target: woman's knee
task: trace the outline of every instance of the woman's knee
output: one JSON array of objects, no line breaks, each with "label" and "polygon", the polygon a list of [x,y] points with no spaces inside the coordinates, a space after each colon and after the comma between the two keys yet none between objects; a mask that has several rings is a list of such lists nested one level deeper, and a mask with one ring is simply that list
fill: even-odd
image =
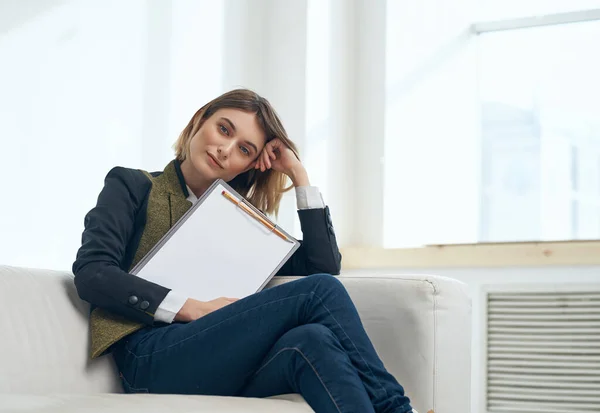
[{"label": "woman's knee", "polygon": [[314,323],[300,326],[289,331],[285,335],[285,341],[279,343],[289,350],[294,350],[296,355],[301,355],[303,359],[315,361],[330,363],[336,363],[341,365],[348,362],[348,356],[336,335],[327,327],[321,324]]},{"label": "woman's knee", "polygon": [[337,289],[341,289],[345,290],[345,288],[341,282],[338,278],[329,274],[321,273],[317,274],[314,274],[307,277],[314,283],[328,288]]},{"label": "woman's knee", "polygon": [[313,323],[299,326],[292,329],[285,334],[285,346],[295,347],[307,345],[314,346],[322,346],[337,342],[337,338],[329,328],[321,324]]}]

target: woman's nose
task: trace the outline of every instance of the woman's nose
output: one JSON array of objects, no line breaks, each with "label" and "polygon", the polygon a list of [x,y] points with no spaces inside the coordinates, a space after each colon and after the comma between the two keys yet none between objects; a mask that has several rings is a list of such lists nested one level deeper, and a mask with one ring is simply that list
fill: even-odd
[{"label": "woman's nose", "polygon": [[227,159],[229,156],[231,152],[232,148],[232,144],[227,144],[229,145],[221,145],[217,150],[218,156],[224,159]]}]

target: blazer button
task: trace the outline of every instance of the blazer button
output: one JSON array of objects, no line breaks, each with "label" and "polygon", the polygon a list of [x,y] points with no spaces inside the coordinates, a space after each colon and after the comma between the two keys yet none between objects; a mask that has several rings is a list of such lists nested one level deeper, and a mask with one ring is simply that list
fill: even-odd
[{"label": "blazer button", "polygon": [[326,219],[328,224],[331,225],[333,224],[332,221],[331,215],[328,209],[326,212]]},{"label": "blazer button", "polygon": [[149,306],[150,305],[148,301],[142,301],[140,305],[140,307],[142,310],[146,310]]},{"label": "blazer button", "polygon": [[129,304],[134,305],[138,303],[138,297],[134,295],[130,296],[128,300]]}]

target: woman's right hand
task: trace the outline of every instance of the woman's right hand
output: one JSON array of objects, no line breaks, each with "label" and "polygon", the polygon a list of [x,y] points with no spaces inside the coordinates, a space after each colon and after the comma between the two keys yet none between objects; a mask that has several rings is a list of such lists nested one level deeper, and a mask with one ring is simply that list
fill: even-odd
[{"label": "woman's right hand", "polygon": [[222,308],[238,300],[234,298],[221,297],[219,298],[205,302],[196,300],[191,298],[188,298],[183,306],[175,317],[175,321],[182,322],[190,322],[200,318],[212,312]]}]

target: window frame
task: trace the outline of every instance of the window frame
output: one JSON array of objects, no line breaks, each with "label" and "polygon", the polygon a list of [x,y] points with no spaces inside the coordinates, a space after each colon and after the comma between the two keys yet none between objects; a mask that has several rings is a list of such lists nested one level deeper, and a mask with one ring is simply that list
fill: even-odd
[{"label": "window frame", "polygon": [[477,35],[483,34],[491,32],[514,30],[562,24],[577,23],[600,20],[600,8],[589,9],[578,11],[554,13],[550,14],[527,16],[515,18],[480,21],[473,23],[470,30]]},{"label": "window frame", "polygon": [[[413,248],[384,248],[382,238],[378,245],[372,245],[368,242],[358,245],[351,244],[340,249],[344,257],[343,268],[347,270],[370,268],[446,268],[469,267],[516,267],[600,265],[600,240],[577,240],[528,242],[456,244],[429,245]],[[469,27],[473,36],[494,32],[600,20],[600,8],[575,11],[544,14],[494,20],[476,21]],[[365,219],[360,226],[372,224],[379,220]],[[355,209],[353,215],[357,218],[361,209]],[[372,189],[366,191],[373,193]]]},{"label": "window frame", "polygon": [[511,267],[572,266],[587,266],[600,265],[600,240],[587,241],[537,242],[493,243],[442,245],[431,245],[415,248],[403,248],[393,249],[360,247],[351,247],[341,248],[341,252],[344,258],[342,264],[344,270],[352,270],[365,268],[378,269],[409,268],[459,268],[474,267],[478,268]]}]

